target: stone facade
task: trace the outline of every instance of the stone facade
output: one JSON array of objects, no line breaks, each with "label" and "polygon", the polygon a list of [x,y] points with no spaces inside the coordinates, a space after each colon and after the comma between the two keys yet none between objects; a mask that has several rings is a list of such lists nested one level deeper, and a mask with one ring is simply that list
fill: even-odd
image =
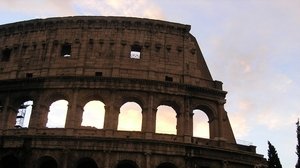
[{"label": "stone facade", "polygon": [[[190,33],[190,26],[162,21],[136,18],[87,16],[89,17],[71,17],[39,19],[9,24],[0,26],[0,150],[1,168],[81,168],[85,167],[98,168],[121,167],[130,168],[243,168],[265,167],[265,161],[264,157],[256,153],[254,146],[246,146],[237,144],[224,108],[226,92],[222,88],[222,82],[214,81],[211,76],[196,40]],[[136,102],[142,109],[142,131],[121,131],[117,130],[120,107],[127,102]],[[103,129],[99,129],[81,126],[84,105],[91,100],[99,100],[105,104],[105,115]],[[177,135],[160,134],[155,132],[156,116],[157,108],[161,105],[168,105],[176,111],[177,117]],[[46,128],[48,114],[51,103],[61,99],[69,101],[66,120],[64,128]],[[209,120],[209,139],[193,137],[193,111],[196,109],[202,110],[207,116]],[[33,102],[32,111],[28,128],[16,128],[16,118],[21,104],[29,100]]]}]

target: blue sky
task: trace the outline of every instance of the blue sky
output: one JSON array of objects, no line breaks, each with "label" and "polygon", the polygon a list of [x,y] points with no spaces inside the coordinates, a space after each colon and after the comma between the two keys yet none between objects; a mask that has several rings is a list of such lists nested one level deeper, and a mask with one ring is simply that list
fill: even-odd
[{"label": "blue sky", "polygon": [[0,0],[0,24],[32,19],[60,16],[81,15],[111,15],[145,17],[192,25],[191,33],[196,37],[212,75],[215,80],[223,81],[224,90],[228,91],[226,107],[236,138],[256,145],[258,153],[267,155],[267,143],[268,139],[276,147],[283,167],[294,167],[296,160],[295,148],[296,144],[296,122],[300,115],[300,74],[300,0],[172,0],[87,0],[83,1],[77,0],[9,0]]}]

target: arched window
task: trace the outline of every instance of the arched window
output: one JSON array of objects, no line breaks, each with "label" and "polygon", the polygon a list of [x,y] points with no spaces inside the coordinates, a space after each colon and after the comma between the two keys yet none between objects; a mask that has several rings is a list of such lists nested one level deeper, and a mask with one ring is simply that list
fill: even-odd
[{"label": "arched window", "polygon": [[40,158],[39,157],[38,164],[39,164],[38,168],[56,168],[58,167],[57,163],[55,159],[49,156],[44,156]]},{"label": "arched window", "polygon": [[0,54],[0,61],[3,62],[8,62],[10,60],[12,49],[6,48],[3,50],[2,49],[2,54]]},{"label": "arched window", "polygon": [[177,135],[177,128],[176,130],[177,120],[176,116],[177,114],[176,112],[171,106],[161,105],[157,108],[156,121],[156,127],[155,131],[156,133],[173,134]]},{"label": "arched window", "polygon": [[66,117],[68,108],[68,101],[64,100],[58,100],[54,102],[50,105],[48,116],[48,121],[46,125],[46,127],[51,128],[64,128],[65,126]]},{"label": "arched window", "polygon": [[83,113],[81,126],[88,126],[95,127],[99,129],[102,129],[104,124],[105,110],[104,106],[105,106],[103,102],[95,100],[88,102],[84,107],[84,111]]},{"label": "arched window", "polygon": [[21,167],[19,165],[19,161],[16,157],[12,155],[7,155],[9,156],[4,156],[1,160],[0,167],[3,168],[17,168]]},{"label": "arched window", "polygon": [[158,168],[177,168],[174,164],[166,162],[165,163],[161,163],[161,164],[156,167]]},{"label": "arched window", "polygon": [[128,160],[123,160],[118,163],[116,168],[138,168],[138,166],[134,161]]},{"label": "arched window", "polygon": [[139,104],[138,104],[134,102],[127,102],[121,106],[120,111],[118,122],[118,130],[135,131],[141,131],[142,123],[142,109]]},{"label": "arched window", "polygon": [[193,116],[193,136],[196,137],[209,138],[210,133],[209,130],[209,119],[207,115],[202,110],[196,109],[194,110],[193,111],[194,115]]},{"label": "arched window", "polygon": [[79,160],[77,166],[77,168],[98,168],[97,164],[96,163],[93,159],[89,158],[83,158]]},{"label": "arched window", "polygon": [[17,128],[21,128],[28,127],[29,125],[30,118],[32,110],[33,101],[29,100],[30,101],[27,101],[21,104],[18,110],[18,112],[16,118],[16,122],[15,127]]}]

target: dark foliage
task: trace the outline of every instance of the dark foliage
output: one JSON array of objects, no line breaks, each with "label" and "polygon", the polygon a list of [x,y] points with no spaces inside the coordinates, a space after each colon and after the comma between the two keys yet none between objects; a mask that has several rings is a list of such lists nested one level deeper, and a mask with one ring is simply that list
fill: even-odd
[{"label": "dark foliage", "polygon": [[268,153],[268,168],[282,168],[282,166],[278,157],[277,151],[276,150],[274,146],[268,141],[268,148],[269,146]]},{"label": "dark foliage", "polygon": [[299,118],[297,124],[296,122],[297,128],[297,137],[298,143],[296,147],[296,153],[298,156],[298,160],[296,164],[295,168],[300,168],[300,131]]}]

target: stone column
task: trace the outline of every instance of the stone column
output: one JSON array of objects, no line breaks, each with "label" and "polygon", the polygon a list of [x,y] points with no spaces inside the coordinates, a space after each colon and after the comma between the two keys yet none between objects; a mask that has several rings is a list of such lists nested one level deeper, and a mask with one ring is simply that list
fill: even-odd
[{"label": "stone column", "polygon": [[9,96],[7,96],[4,103],[0,105],[4,107],[1,107],[0,117],[1,121],[0,119],[1,123],[0,121],[1,124],[0,125],[0,129],[5,129],[7,124],[8,110],[9,100]]},{"label": "stone column", "polygon": [[[111,94],[111,98],[109,102],[109,104],[105,105],[105,114],[104,125],[104,129],[109,130],[116,130],[117,128],[118,120],[118,115],[116,115],[117,111],[116,113],[115,100],[115,94],[113,93],[109,93]],[[115,121],[116,119],[117,121]]]},{"label": "stone column", "polygon": [[109,123],[111,116],[110,118],[111,112],[112,100],[114,100],[114,96],[113,98],[114,95],[110,92],[109,94],[111,95],[111,99],[108,100],[104,107],[105,111],[104,119],[103,128],[103,129],[107,130],[111,129],[110,125],[110,121]]},{"label": "stone column", "polygon": [[110,120],[111,116],[111,102],[110,105],[105,105],[104,109],[105,108],[104,124],[103,128],[108,130],[111,129],[112,129],[111,126],[111,121],[110,123],[111,118]]},{"label": "stone column", "polygon": [[104,151],[105,155],[104,166],[104,168],[110,168],[111,167],[110,164],[110,159],[111,161],[110,153],[112,152],[108,151]]},{"label": "stone column", "polygon": [[157,112],[158,111],[156,107],[152,107],[154,108],[150,108],[149,111],[151,111],[152,118],[150,118],[152,119],[148,121],[150,126],[150,132],[151,132],[155,133],[156,129]]},{"label": "stone column", "polygon": [[76,89],[73,91],[72,98],[69,103],[68,106],[67,116],[66,119],[65,128],[73,128],[77,127],[75,125],[76,115],[78,115],[77,112],[77,104],[78,90]]},{"label": "stone column", "polygon": [[155,118],[154,120],[154,124],[153,121],[153,113],[156,113],[153,110],[153,96],[152,94],[148,96],[148,103],[147,108],[143,108],[143,110],[146,112],[143,112],[143,117],[142,128],[142,132],[147,132],[147,133],[151,132],[151,133],[155,132]]},{"label": "stone column", "polygon": [[36,118],[38,125],[36,126],[42,128],[46,127],[46,125],[48,121],[48,115],[50,106],[42,105],[43,104],[39,105],[38,118]]},{"label": "stone column", "polygon": [[6,122],[6,128],[10,129],[11,128],[15,128],[16,121],[16,117],[18,112],[18,108],[17,110],[16,108],[12,106],[8,106],[7,110],[6,110],[7,112],[6,117],[7,115]]},{"label": "stone column", "polygon": [[83,112],[84,112],[84,108],[80,105],[78,105],[77,103],[76,108],[74,119],[74,128],[77,128],[81,127]]},{"label": "stone column", "polygon": [[36,122],[37,120],[35,116],[36,114],[36,110],[37,106],[34,104],[30,107],[32,107],[31,112],[29,123],[28,128],[35,128],[31,126],[33,126],[33,124],[32,122]]},{"label": "stone column", "polygon": [[190,102],[189,98],[185,98],[184,103],[184,111],[183,109],[184,116],[184,120],[183,122],[184,126],[184,130],[185,140],[191,139],[191,138],[193,135],[193,114],[194,116],[192,109],[190,107]]},{"label": "stone column", "polygon": [[176,115],[177,121],[177,127],[176,125],[177,131],[177,135],[182,136],[184,135],[184,113],[180,112],[177,112],[177,117]]},{"label": "stone column", "polygon": [[142,124],[141,131],[143,132],[147,132],[147,121],[149,117],[148,116],[148,108],[146,108],[142,107]]},{"label": "stone column", "polygon": [[145,138],[148,139],[152,139],[152,134],[155,133],[156,123],[156,114],[157,110],[155,108],[154,110],[153,96],[151,93],[148,97],[148,103],[147,108],[146,108],[144,113],[143,114],[143,121],[142,132],[146,133],[145,134]]},{"label": "stone column", "polygon": [[215,117],[209,120],[209,125],[210,135],[210,139],[215,139],[219,137],[219,118],[220,117],[216,116]]},{"label": "stone column", "polygon": [[62,168],[68,168],[69,155],[70,151],[68,148],[64,148],[66,149],[63,149],[62,156],[62,161],[60,163],[62,164]]},{"label": "stone column", "polygon": [[185,127],[184,136],[184,142],[186,143],[190,143],[192,142],[193,132],[193,128],[194,130],[193,125],[193,117],[194,113],[191,111],[186,111],[185,114],[185,118],[184,123]]},{"label": "stone column", "polygon": [[145,152],[145,168],[151,168],[151,161],[150,156],[151,158],[151,153],[149,152]]},{"label": "stone column", "polygon": [[224,127],[223,123],[224,111],[224,106],[225,102],[223,101],[219,101],[218,104],[218,110],[217,108],[218,112],[218,138],[220,139],[224,139],[224,132],[223,134],[224,130],[223,132]]},{"label": "stone column", "polygon": [[120,107],[116,104],[115,104],[112,109],[112,114],[111,118],[112,117],[110,122],[111,122],[112,125],[111,126],[113,130],[117,130],[118,126],[118,122],[120,111]]},{"label": "stone column", "polygon": [[46,127],[46,126],[48,119],[49,107],[43,104],[35,103],[32,108],[32,110],[29,125],[28,127],[31,128],[42,128]]}]

